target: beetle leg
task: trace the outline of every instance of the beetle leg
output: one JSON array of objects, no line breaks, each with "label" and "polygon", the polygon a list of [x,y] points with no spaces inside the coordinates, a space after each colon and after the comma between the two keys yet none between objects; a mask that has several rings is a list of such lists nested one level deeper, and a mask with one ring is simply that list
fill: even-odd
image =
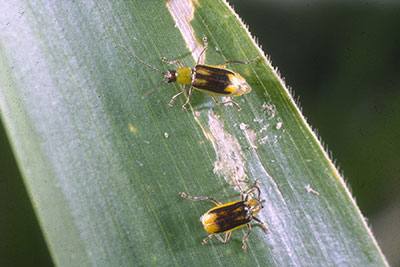
[{"label": "beetle leg", "polygon": [[248,228],[248,232],[247,233],[244,237],[242,241],[243,245],[242,247],[245,253],[246,251],[246,241],[251,231],[251,226],[248,224],[246,224],[247,228]]},{"label": "beetle leg", "polygon": [[180,193],[181,197],[186,198],[193,201],[208,200],[212,201],[216,206],[218,206],[222,205],[222,203],[210,197],[202,197],[204,196],[196,197],[190,196],[183,192]]},{"label": "beetle leg", "polygon": [[253,216],[252,218],[260,224],[261,224],[261,225],[266,232],[267,233],[270,231],[268,229],[263,222],[259,219]]},{"label": "beetle leg", "polygon": [[193,91],[193,86],[191,86],[189,90],[189,93],[187,99],[185,103],[182,107],[182,110],[185,110],[188,103],[189,103],[191,95],[192,95]]},{"label": "beetle leg", "polygon": [[165,62],[169,64],[178,64],[179,67],[182,68],[184,67],[182,63],[178,60],[169,60],[165,57],[163,57],[159,58],[164,62]]},{"label": "beetle leg", "polygon": [[216,98],[215,96],[211,95],[211,96],[216,104],[229,104],[229,103],[233,104],[237,107],[240,112],[241,110],[241,109],[238,103],[235,102],[231,100],[226,101],[222,102],[219,102]]},{"label": "beetle leg", "polygon": [[227,243],[229,240],[231,235],[231,231],[230,231],[226,233],[225,238],[224,240],[219,234],[215,234],[216,237],[223,243]]},{"label": "beetle leg", "polygon": [[203,240],[202,245],[206,244],[208,241],[209,240],[214,236],[215,236],[223,243],[225,243],[229,241],[231,234],[231,232],[227,232],[225,236],[225,239],[224,239],[218,234],[211,234],[204,239]]},{"label": "beetle leg", "polygon": [[178,93],[172,97],[169,103],[169,106],[172,107],[173,105],[173,103],[178,96],[182,94],[186,91],[186,86],[185,84],[181,92]]},{"label": "beetle leg", "polygon": [[[251,189],[255,187],[254,186],[255,184],[245,182],[241,182],[239,183],[235,178],[235,184],[239,189],[241,193],[241,200],[244,200],[244,196],[245,194],[241,186],[245,186]],[[256,185],[258,185],[257,183]]]},{"label": "beetle leg", "polygon": [[[203,238],[202,245],[203,245],[207,243],[209,239],[210,240],[213,236],[215,234],[211,234],[208,236],[204,239]],[[217,236],[218,238],[218,235]]]},{"label": "beetle leg", "polygon": [[[261,194],[260,190],[258,186],[260,182],[258,179],[253,186],[253,188],[248,192],[247,192],[245,200],[247,202],[249,198],[250,194],[257,190],[258,192],[258,199],[260,199],[260,194]],[[242,198],[241,200],[243,200]]]},{"label": "beetle leg", "polygon": [[244,64],[246,65],[252,63],[261,59],[262,58],[258,56],[252,60],[248,61],[234,61],[236,60],[231,61],[227,61],[218,65],[220,67],[224,67],[229,64],[233,63]]}]

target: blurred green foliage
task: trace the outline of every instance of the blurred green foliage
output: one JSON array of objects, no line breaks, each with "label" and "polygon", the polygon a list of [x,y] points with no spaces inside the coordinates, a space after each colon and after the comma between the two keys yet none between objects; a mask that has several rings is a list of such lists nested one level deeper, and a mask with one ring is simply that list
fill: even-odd
[{"label": "blurred green foliage", "polygon": [[[400,57],[400,36],[398,32],[400,25],[400,5],[391,3],[376,3],[359,1],[353,4],[339,3],[320,3],[311,1],[302,3],[271,1],[237,1],[231,1],[237,12],[249,27],[253,35],[257,37],[265,52],[270,55],[274,66],[278,67],[287,84],[292,87],[296,96],[300,96],[300,104],[310,124],[317,130],[320,137],[326,143],[344,174],[364,215],[368,217],[377,217],[385,206],[395,201],[399,191],[400,183],[397,177],[399,172],[400,148],[400,69],[398,61]],[[0,248],[0,266],[51,266],[52,263],[42,236],[3,129],[0,130],[1,163],[0,168],[0,219],[0,237],[2,241]],[[392,255],[387,255],[390,262]]]}]

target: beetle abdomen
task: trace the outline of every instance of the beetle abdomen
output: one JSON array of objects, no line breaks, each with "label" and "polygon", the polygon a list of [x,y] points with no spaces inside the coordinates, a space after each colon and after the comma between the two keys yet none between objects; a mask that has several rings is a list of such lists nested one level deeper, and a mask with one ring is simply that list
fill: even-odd
[{"label": "beetle abdomen", "polygon": [[231,77],[234,73],[226,69],[213,67],[209,65],[196,65],[194,69],[193,75],[192,84],[195,88],[201,89],[207,92],[217,94],[224,95],[228,95],[232,93],[232,92],[225,90],[232,84]]},{"label": "beetle abdomen", "polygon": [[228,203],[224,205],[218,206],[206,213],[202,217],[202,221],[206,230],[211,233],[222,233],[233,230],[239,227],[243,226],[251,221],[250,213],[248,207],[244,201],[235,201],[237,202]]}]

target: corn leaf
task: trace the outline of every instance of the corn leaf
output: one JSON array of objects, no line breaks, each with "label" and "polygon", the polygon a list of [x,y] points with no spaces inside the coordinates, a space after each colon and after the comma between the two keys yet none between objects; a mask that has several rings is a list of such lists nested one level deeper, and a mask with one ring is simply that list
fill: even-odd
[{"label": "corn leaf", "polygon": [[[2,1],[2,9],[7,10],[0,18],[0,99],[1,115],[46,240],[55,263],[60,266],[282,266],[383,266],[387,263],[344,182],[315,135],[307,124],[284,84],[231,8],[223,1],[141,1]],[[182,89],[178,84],[161,84],[148,96],[142,97],[162,79],[163,75],[145,66],[128,54],[122,46],[163,72],[176,68],[160,61],[160,57],[181,61],[186,66],[193,67],[202,48],[204,35],[208,37],[207,64],[217,65],[228,60],[248,61],[260,56],[261,60],[247,65],[231,64],[227,67],[241,74],[253,88],[252,92],[234,99],[243,109],[239,112],[235,106],[216,105],[208,94],[195,91],[186,110],[181,110],[185,97],[178,97],[172,108],[168,106],[171,97]],[[213,207],[212,203],[191,201],[180,197],[179,193],[212,197],[222,202],[238,200],[240,195],[235,183],[252,182],[259,180],[264,207],[257,216],[270,228],[268,234],[253,221],[246,254],[242,249],[242,240],[246,227],[234,231],[229,242],[225,244],[214,238],[202,247],[201,242],[207,235],[199,221],[201,214]]]}]

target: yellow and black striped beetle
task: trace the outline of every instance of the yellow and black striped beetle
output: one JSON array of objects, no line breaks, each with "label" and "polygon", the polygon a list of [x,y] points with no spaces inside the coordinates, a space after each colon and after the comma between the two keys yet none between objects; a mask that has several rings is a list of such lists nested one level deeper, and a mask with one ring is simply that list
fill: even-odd
[{"label": "yellow and black striped beetle", "polygon": [[173,96],[169,102],[169,106],[172,107],[174,100],[181,94],[185,93],[187,86],[190,85],[188,97],[182,108],[184,110],[189,102],[194,89],[210,94],[215,103],[220,104],[226,104],[231,103],[237,106],[240,112],[240,107],[236,102],[229,100],[220,103],[215,96],[236,97],[251,91],[251,87],[241,75],[231,70],[225,68],[226,65],[233,63],[246,64],[246,65],[261,59],[258,57],[249,61],[227,61],[218,65],[211,65],[200,63],[202,56],[208,46],[206,35],[203,37],[204,47],[199,56],[195,68],[186,67],[178,60],[169,60],[163,56],[161,60],[169,64],[176,64],[180,67],[176,70],[170,70],[164,72],[147,63],[146,62],[130,52],[125,46],[121,46],[131,56],[146,66],[164,75],[164,78],[151,90],[145,93],[142,97],[143,98],[153,91],[153,89],[159,85],[162,82],[170,83],[177,82],[183,85],[182,91]]},{"label": "yellow and black striped beetle", "polygon": [[[266,201],[260,199],[260,190],[258,186],[259,181],[256,181],[252,188],[246,193],[241,192],[240,200],[231,202],[224,204],[210,197],[196,197],[190,196],[185,193],[179,193],[183,197],[194,201],[205,200],[211,200],[216,206],[205,213],[201,216],[200,220],[203,224],[205,230],[210,234],[203,240],[202,245],[206,244],[208,240],[215,236],[223,243],[226,243],[230,238],[232,231],[243,226],[247,226],[248,231],[243,238],[242,242],[243,244],[242,248],[246,252],[246,241],[251,231],[250,221],[254,220],[261,224],[261,225],[268,234],[268,229],[262,221],[254,216],[263,208],[262,204]],[[256,190],[258,194],[257,198],[250,198],[250,195],[255,192]],[[225,240],[219,235],[225,233]]]}]

